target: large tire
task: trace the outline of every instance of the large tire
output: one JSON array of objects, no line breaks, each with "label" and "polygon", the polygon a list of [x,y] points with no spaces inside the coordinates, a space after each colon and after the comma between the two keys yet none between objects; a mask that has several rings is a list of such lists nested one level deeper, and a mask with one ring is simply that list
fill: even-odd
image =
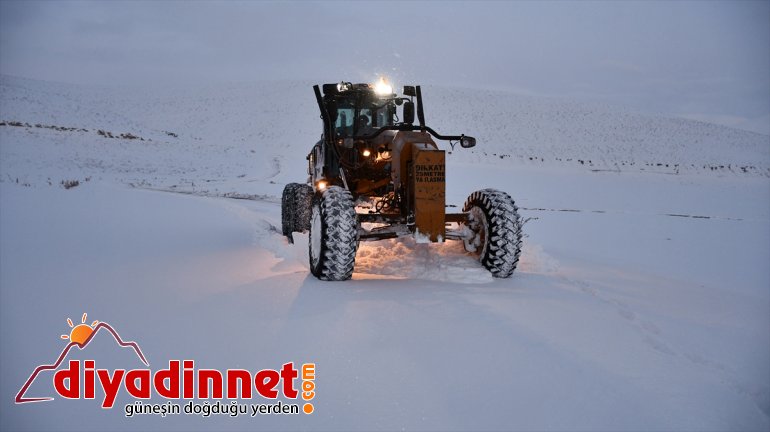
[{"label": "large tire", "polygon": [[294,232],[299,232],[304,233],[309,231],[310,227],[311,210],[313,195],[313,191],[312,187],[306,184],[300,184],[295,191],[295,211],[296,211],[293,228]]},{"label": "large tire", "polygon": [[290,243],[293,243],[292,232],[305,232],[309,230],[310,220],[310,209],[313,191],[309,185],[296,183],[291,183],[285,186],[282,196],[282,234],[286,236]]},{"label": "large tire", "polygon": [[484,189],[471,194],[466,201],[462,210],[468,214],[467,226],[473,234],[464,240],[466,250],[476,255],[483,266],[489,270],[494,277],[503,278],[510,277],[518,263],[521,252],[522,226],[522,221],[517,208],[513,200],[507,193],[493,189]]},{"label": "large tire", "polygon": [[337,186],[331,186],[324,191],[315,195],[312,204],[309,243],[309,258],[311,273],[321,280],[334,281],[341,281],[349,279],[352,275],[357,247],[358,229],[354,201],[349,191]]},{"label": "large tire", "polygon": [[296,207],[295,196],[297,188],[302,184],[294,183],[289,183],[284,188],[282,195],[281,209],[282,221],[282,234],[287,237],[290,243],[293,243],[293,239],[292,234],[294,230],[294,217],[296,213]]}]

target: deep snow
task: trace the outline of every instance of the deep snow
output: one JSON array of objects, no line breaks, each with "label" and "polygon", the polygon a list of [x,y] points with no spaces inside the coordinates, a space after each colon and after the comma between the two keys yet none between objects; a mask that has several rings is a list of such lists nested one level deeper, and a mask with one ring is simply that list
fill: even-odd
[{"label": "deep snow", "polygon": [[[471,191],[490,186],[508,191],[522,208],[527,236],[519,270],[508,280],[494,279],[455,243],[424,245],[409,239],[361,243],[352,282],[319,282],[308,274],[306,235],[290,246],[280,234],[280,190],[286,182],[304,180],[304,156],[320,130],[309,84],[263,83],[176,90],[87,88],[1,77],[0,121],[18,121],[31,126],[0,126],[0,395],[2,429],[352,429],[767,430],[770,426],[770,332],[770,137],[686,120],[645,117],[610,107],[460,89],[436,89],[436,100],[425,90],[427,119],[439,132],[476,134],[480,143],[473,153],[458,148],[448,159],[448,202],[459,206]],[[152,417],[123,418],[121,405],[131,401],[123,394],[114,410],[102,411],[94,401],[57,401],[14,406],[13,397],[35,365],[52,360],[61,350],[66,318],[84,313],[117,327],[126,338],[138,341],[153,368],[164,367],[169,359],[194,358],[199,367],[259,369],[289,361],[318,363],[316,411],[312,416],[244,418]],[[106,367],[140,367],[105,338],[72,358],[94,358]],[[99,130],[141,136],[145,141],[104,137]],[[678,171],[644,165],[658,161],[692,167]],[[86,132],[49,129],[34,124],[83,128]],[[65,191],[58,182],[76,179],[81,185]],[[34,391],[45,392],[47,383],[40,381]],[[449,108],[452,96],[466,100]],[[234,191],[243,199],[223,198]],[[732,168],[702,168],[710,163]]]}]

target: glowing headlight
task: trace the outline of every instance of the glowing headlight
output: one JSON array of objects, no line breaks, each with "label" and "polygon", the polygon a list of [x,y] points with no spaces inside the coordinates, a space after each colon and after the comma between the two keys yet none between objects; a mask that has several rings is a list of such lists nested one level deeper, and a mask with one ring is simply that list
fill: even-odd
[{"label": "glowing headlight", "polygon": [[387,84],[384,78],[382,76],[379,81],[374,85],[374,89],[377,94],[380,95],[389,95],[393,94],[393,90],[391,85]]},{"label": "glowing headlight", "polygon": [[327,186],[327,182],[322,180],[323,181],[319,181],[316,186],[319,191],[321,191],[325,190]]},{"label": "glowing headlight", "polygon": [[369,157],[371,155],[371,151],[368,149],[364,149],[362,153],[363,156],[365,157]]}]

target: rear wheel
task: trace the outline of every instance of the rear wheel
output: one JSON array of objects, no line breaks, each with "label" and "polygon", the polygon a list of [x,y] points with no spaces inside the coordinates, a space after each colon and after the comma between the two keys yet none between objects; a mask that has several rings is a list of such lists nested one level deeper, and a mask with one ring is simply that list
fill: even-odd
[{"label": "rear wheel", "polygon": [[353,272],[358,236],[358,226],[355,211],[354,201],[349,191],[337,186],[332,186],[313,197],[310,220],[309,251],[309,261],[311,273],[321,280],[340,281],[349,279]]},{"label": "rear wheel", "polygon": [[462,210],[468,214],[467,227],[470,231],[464,241],[465,249],[477,256],[482,265],[490,271],[494,277],[505,278],[511,276],[517,266],[521,251],[522,227],[522,221],[517,208],[513,200],[507,193],[493,189],[485,189],[471,193]]},{"label": "rear wheel", "polygon": [[296,214],[294,220],[294,231],[304,233],[310,230],[311,207],[313,195],[313,191],[312,187],[306,184],[302,184],[296,189],[295,196],[295,208]]},{"label": "rear wheel", "polygon": [[290,243],[293,243],[292,232],[306,232],[310,226],[310,210],[313,191],[309,185],[296,183],[291,183],[285,186],[282,196],[282,234],[286,236]]}]

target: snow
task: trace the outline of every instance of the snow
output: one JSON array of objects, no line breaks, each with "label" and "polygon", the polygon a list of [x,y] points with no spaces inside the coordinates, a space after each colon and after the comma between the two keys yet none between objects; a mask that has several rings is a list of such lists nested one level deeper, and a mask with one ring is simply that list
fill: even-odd
[{"label": "snow", "polygon": [[[30,126],[0,125],[0,349],[0,427],[4,430],[204,430],[301,429],[324,430],[768,430],[770,420],[770,137],[688,120],[647,117],[616,107],[468,89],[424,88],[427,122],[440,132],[471,134],[480,141],[474,150],[456,148],[447,159],[447,202],[459,206],[474,191],[490,186],[513,196],[524,219],[524,248],[517,271],[508,279],[495,279],[455,241],[423,245],[410,238],[360,243],[352,281],[322,282],[309,275],[307,235],[296,234],[293,246],[280,235],[280,196],[284,183],[306,179],[305,155],[321,132],[309,83],[270,82],[173,89],[83,87],[3,76],[0,80],[0,122],[28,122]],[[12,399],[34,367],[57,357],[68,318],[85,313],[118,329],[125,339],[138,341],[153,370],[167,366],[168,359],[194,359],[198,368],[276,368],[287,361],[317,363],[315,414],[247,418],[181,416],[124,418],[121,407],[132,400],[122,391],[114,410],[101,410],[96,401],[68,400],[16,405]],[[140,367],[135,359],[98,334],[95,343],[71,358],[93,358],[105,368]],[[137,135],[145,140],[106,138],[98,130]],[[50,377],[31,387],[39,395],[50,389]],[[79,179],[80,185],[65,191],[59,182]],[[55,130],[34,124],[88,129],[84,131]]]}]

